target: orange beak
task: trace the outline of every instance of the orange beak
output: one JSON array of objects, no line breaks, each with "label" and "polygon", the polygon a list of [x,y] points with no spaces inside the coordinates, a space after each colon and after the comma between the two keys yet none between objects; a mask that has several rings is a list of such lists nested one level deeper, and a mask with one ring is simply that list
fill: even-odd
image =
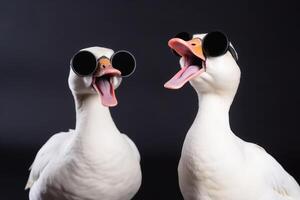
[{"label": "orange beak", "polygon": [[97,92],[100,97],[101,101],[104,106],[111,107],[116,106],[118,102],[117,101],[115,94],[115,89],[113,85],[113,81],[112,79],[116,76],[120,76],[121,72],[113,67],[109,59],[105,57],[101,58],[98,62],[98,67],[93,77],[93,87]]},{"label": "orange beak", "polygon": [[168,45],[169,47],[182,57],[184,58],[184,66],[182,66],[181,70],[174,75],[169,81],[165,83],[164,87],[170,89],[178,89],[182,87],[189,81],[195,77],[199,75],[205,71],[204,67],[202,67],[203,61],[204,63],[206,59],[203,53],[202,48],[202,42],[199,38],[194,38],[188,41],[185,41],[179,38],[173,38],[169,40]]},{"label": "orange beak", "polygon": [[121,73],[121,72],[113,67],[110,60],[108,58],[104,57],[102,59],[101,57],[99,61],[98,62],[98,67],[94,75],[94,76],[99,77],[109,74],[114,75],[119,75],[120,77]]},{"label": "orange beak", "polygon": [[205,57],[202,50],[202,42],[200,39],[196,38],[194,38],[189,41],[185,41],[179,38],[173,38],[168,41],[168,46],[172,49],[176,51],[181,57],[190,56],[188,55],[192,54],[198,57],[203,60],[205,60]]}]

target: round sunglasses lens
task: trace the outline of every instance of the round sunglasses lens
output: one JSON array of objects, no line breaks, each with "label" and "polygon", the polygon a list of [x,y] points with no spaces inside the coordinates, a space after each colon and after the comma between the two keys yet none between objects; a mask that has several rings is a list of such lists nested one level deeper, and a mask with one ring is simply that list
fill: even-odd
[{"label": "round sunglasses lens", "polygon": [[176,36],[175,34],[175,38],[179,38],[183,40],[188,41],[192,39],[192,35],[187,32],[182,32],[178,33]]},{"label": "round sunglasses lens", "polygon": [[112,58],[112,66],[120,71],[122,76],[125,77],[131,75],[134,71],[136,66],[136,62],[134,57],[130,52],[126,51],[119,51],[115,53]]},{"label": "round sunglasses lens", "polygon": [[214,57],[220,56],[226,53],[227,52],[229,43],[227,38],[225,34],[221,32],[217,31],[213,32],[208,33],[205,37],[204,37],[202,46],[204,54],[207,56]]},{"label": "round sunglasses lens", "polygon": [[92,74],[95,70],[97,66],[97,61],[95,57],[91,52],[85,51],[81,51],[74,55],[74,56],[71,62],[71,65],[74,72],[78,75],[82,76],[86,76]]}]

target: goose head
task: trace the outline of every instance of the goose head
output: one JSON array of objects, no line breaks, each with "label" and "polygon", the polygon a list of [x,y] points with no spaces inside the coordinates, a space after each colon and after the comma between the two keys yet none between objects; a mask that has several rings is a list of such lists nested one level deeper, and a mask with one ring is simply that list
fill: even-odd
[{"label": "goose head", "polygon": [[234,96],[239,84],[240,76],[240,69],[237,63],[238,56],[232,45],[228,40],[224,33],[216,31],[206,34],[196,34],[191,36],[187,33],[184,32],[177,35],[176,37],[169,40],[168,45],[175,54],[180,57],[179,63],[180,63],[181,70],[174,75],[164,86],[169,89],[178,89],[184,86],[188,81],[198,94],[205,94],[209,93]]},{"label": "goose head", "polygon": [[81,50],[75,54],[71,60],[70,65],[70,72],[68,80],[70,90],[71,90],[74,96],[98,95],[100,100],[102,104],[107,107],[112,107],[117,105],[117,99],[114,91],[118,88],[122,81],[122,78],[128,76],[132,74],[135,68],[135,60],[132,54],[127,51],[122,50],[115,53],[112,49],[105,48],[101,47],[89,47]]}]

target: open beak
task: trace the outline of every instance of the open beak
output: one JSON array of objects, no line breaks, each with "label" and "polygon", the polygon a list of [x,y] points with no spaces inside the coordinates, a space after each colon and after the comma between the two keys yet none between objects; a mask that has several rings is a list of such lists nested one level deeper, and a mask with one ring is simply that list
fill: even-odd
[{"label": "open beak", "polygon": [[115,94],[115,90],[118,80],[118,79],[121,75],[121,72],[113,67],[109,59],[105,57],[101,58],[98,62],[98,67],[96,71],[93,76],[93,81],[92,85],[100,97],[101,101],[104,106],[111,107],[116,106],[118,102],[117,101]]},{"label": "open beak", "polygon": [[202,43],[200,39],[196,38],[194,38],[189,41],[185,41],[179,38],[173,38],[168,41],[168,46],[183,58],[184,63],[180,71],[177,72],[169,81],[165,83],[164,87],[170,89],[178,89],[184,86],[184,84],[205,71],[205,57],[202,51]]}]

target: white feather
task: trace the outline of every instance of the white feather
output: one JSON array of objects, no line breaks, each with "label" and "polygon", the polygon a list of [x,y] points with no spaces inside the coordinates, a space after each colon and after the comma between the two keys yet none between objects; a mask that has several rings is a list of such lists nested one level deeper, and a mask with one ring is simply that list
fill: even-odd
[{"label": "white feather", "polygon": [[42,147],[38,152],[35,158],[33,163],[30,168],[30,173],[25,189],[29,189],[39,177],[42,172],[51,160],[55,157],[56,157],[59,152],[61,152],[62,148],[65,146],[68,141],[72,136],[73,129],[68,132],[64,132],[58,133],[52,136]]}]

